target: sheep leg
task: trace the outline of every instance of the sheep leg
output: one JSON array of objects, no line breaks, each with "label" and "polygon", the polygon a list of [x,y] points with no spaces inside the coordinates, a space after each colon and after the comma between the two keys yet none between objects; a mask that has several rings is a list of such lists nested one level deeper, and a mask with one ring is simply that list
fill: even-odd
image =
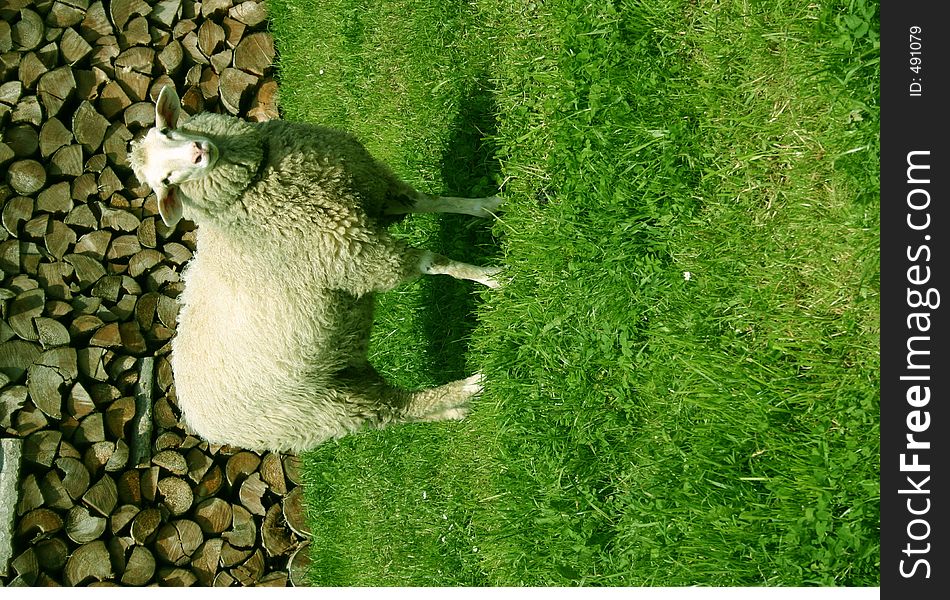
[{"label": "sheep leg", "polygon": [[482,391],[482,375],[478,374],[439,386],[418,391],[409,391],[395,387],[386,382],[369,363],[339,372],[338,387],[350,416],[358,423],[363,423],[378,428],[383,428],[391,424],[463,419],[468,413],[468,400]]},{"label": "sheep leg", "polygon": [[386,214],[429,213],[441,213],[464,214],[479,217],[489,217],[497,213],[504,201],[501,197],[495,196],[480,198],[466,198],[433,196],[416,191],[410,205],[392,204],[386,208]]},{"label": "sheep leg", "polygon": [[355,295],[360,296],[369,292],[385,292],[393,289],[403,283],[414,280],[420,275],[449,275],[457,279],[463,279],[477,282],[491,288],[501,287],[498,277],[502,270],[500,267],[482,267],[456,261],[439,254],[406,246],[398,243],[394,243],[386,251],[387,256],[367,263],[359,264],[360,269],[353,274],[349,281],[341,281],[336,284]]},{"label": "sheep leg", "polygon": [[468,378],[451,382],[447,384],[433,388],[409,393],[407,402],[400,419],[403,422],[418,422],[462,419],[470,412],[467,405],[469,399],[482,391],[482,374],[477,374]]},{"label": "sheep leg", "polygon": [[457,279],[463,279],[477,282],[491,288],[497,288],[501,286],[496,276],[502,271],[499,267],[482,267],[456,261],[432,252],[424,251],[419,258],[418,269],[422,274],[435,275],[442,274],[451,276]]}]

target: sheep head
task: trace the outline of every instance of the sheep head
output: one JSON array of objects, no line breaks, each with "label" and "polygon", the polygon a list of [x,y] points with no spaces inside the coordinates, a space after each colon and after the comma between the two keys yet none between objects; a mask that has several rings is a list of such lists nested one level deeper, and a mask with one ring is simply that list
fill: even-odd
[{"label": "sheep head", "polygon": [[166,86],[161,91],[156,102],[155,125],[142,139],[132,142],[129,153],[129,160],[137,178],[151,187],[157,196],[160,216],[168,227],[174,226],[182,217],[183,203],[188,198],[179,189],[180,184],[201,179],[215,166],[219,155],[217,146],[206,137],[177,129],[181,108],[180,98],[172,87]]}]

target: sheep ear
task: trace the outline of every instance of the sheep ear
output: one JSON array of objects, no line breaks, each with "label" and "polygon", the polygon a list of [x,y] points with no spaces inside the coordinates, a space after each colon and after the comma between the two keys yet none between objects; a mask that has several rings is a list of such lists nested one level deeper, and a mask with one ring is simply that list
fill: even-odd
[{"label": "sheep ear", "polygon": [[169,128],[173,129],[177,127],[178,119],[180,114],[181,106],[180,99],[173,87],[169,86],[164,86],[159,94],[156,104],[156,127],[160,128]]},{"label": "sheep ear", "polygon": [[174,227],[182,217],[183,213],[183,206],[181,198],[181,194],[177,187],[171,186],[157,191],[159,213],[166,226],[170,227]]}]

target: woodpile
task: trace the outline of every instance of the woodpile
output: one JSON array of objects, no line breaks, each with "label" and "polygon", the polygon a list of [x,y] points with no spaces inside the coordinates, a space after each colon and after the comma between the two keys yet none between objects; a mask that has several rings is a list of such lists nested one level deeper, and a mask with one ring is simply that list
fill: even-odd
[{"label": "woodpile", "polygon": [[11,550],[0,566],[0,585],[284,585],[303,582],[307,561],[304,511],[296,458],[211,445],[193,436],[181,422],[169,360],[182,286],[179,273],[195,251],[195,232],[184,222],[170,230],[159,219],[155,197],[131,175],[126,156],[128,142],[154,124],[153,102],[163,85],[175,85],[188,112],[218,111],[260,121],[277,117],[273,40],[267,30],[264,0],[5,0],[0,5],[0,253],[0,435],[17,440],[21,461],[14,500],[5,499],[13,517]]}]

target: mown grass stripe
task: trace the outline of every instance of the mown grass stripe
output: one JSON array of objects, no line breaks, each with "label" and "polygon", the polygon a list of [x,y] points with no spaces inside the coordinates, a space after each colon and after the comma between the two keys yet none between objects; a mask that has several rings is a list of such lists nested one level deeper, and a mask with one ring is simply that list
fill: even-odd
[{"label": "mown grass stripe", "polygon": [[466,219],[414,217],[397,231],[407,240],[465,260],[505,264],[511,284],[489,293],[450,281],[426,280],[380,297],[373,360],[392,380],[407,386],[434,385],[481,369],[489,385],[466,422],[371,432],[324,446],[306,457],[313,530],[314,583],[342,585],[878,585],[878,113],[877,4],[860,0],[770,3],[603,0],[433,2],[416,0],[273,0],[269,11],[280,54],[281,104],[286,116],[347,127],[410,182],[428,191],[483,195],[501,187],[510,204],[493,227]]}]

